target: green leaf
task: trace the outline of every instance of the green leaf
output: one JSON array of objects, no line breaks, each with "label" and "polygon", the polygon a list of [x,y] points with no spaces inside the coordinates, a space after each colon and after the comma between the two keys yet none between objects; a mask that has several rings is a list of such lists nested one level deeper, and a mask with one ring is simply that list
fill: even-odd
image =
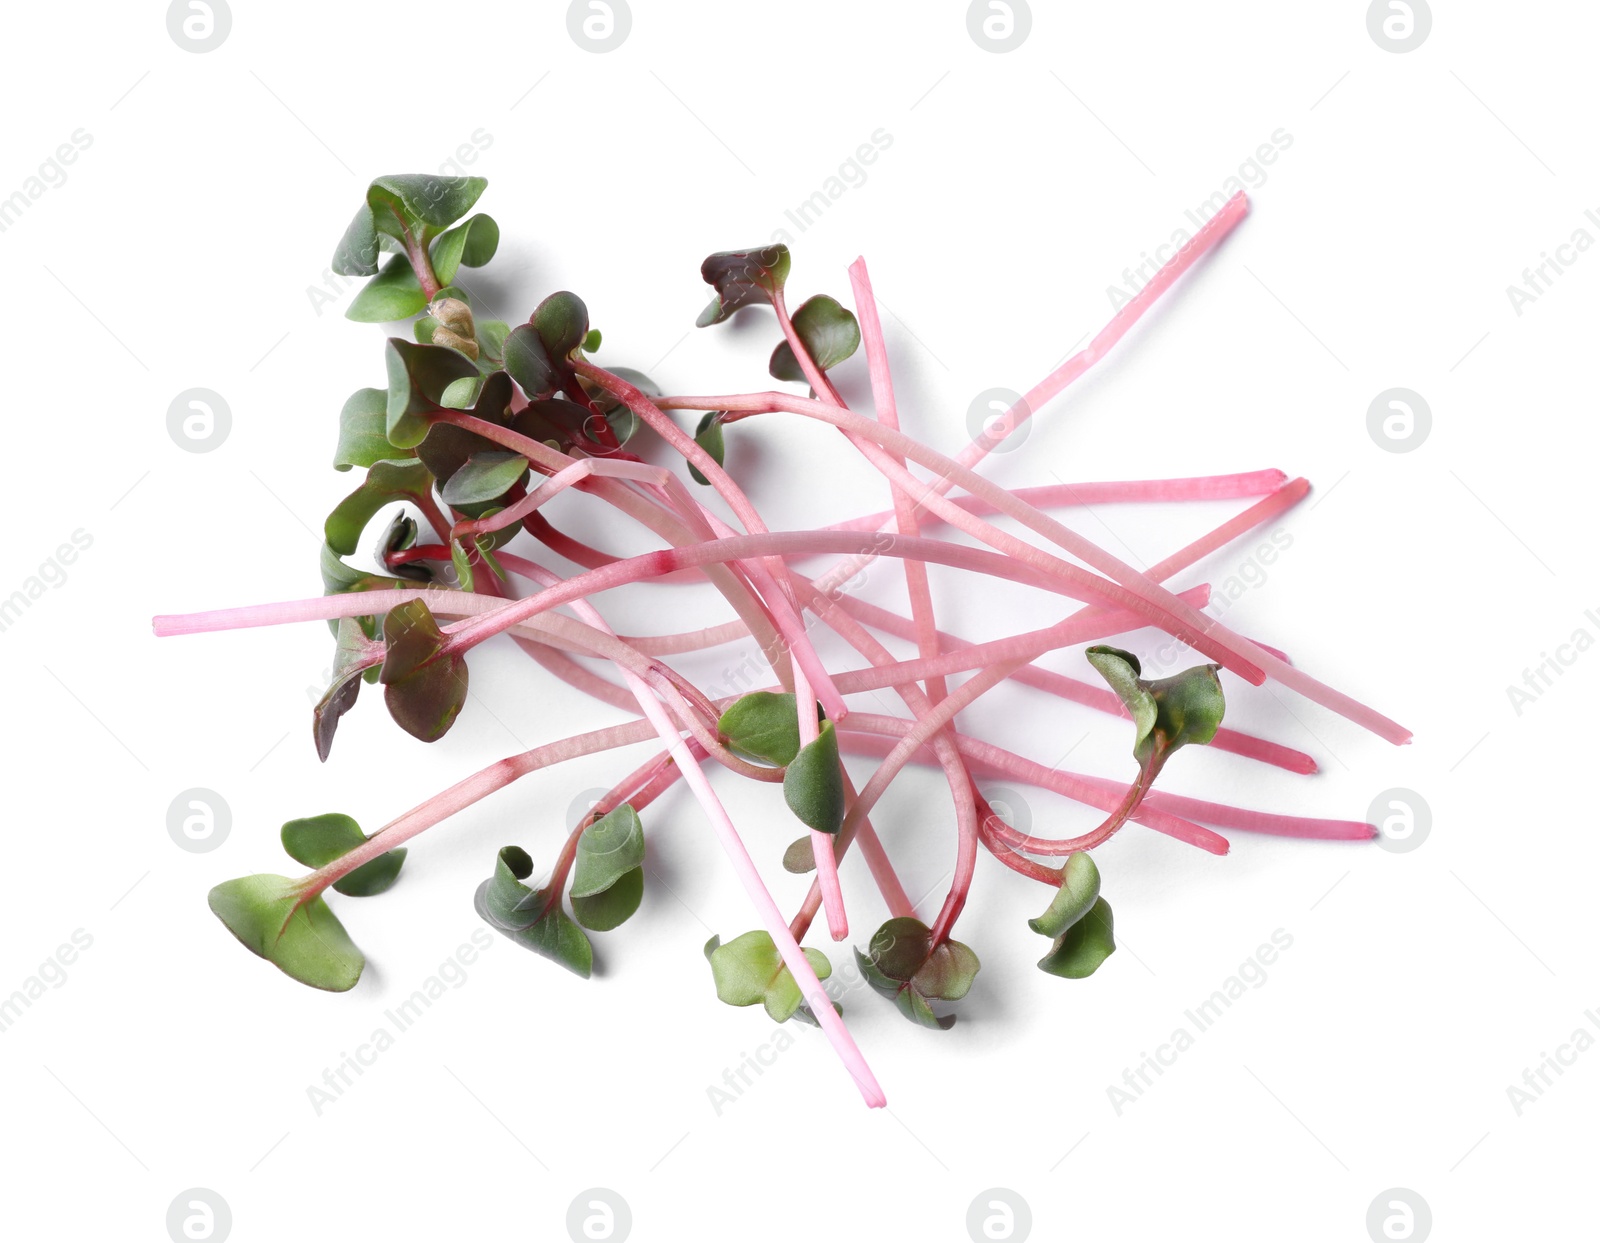
[{"label": "green leaf", "polygon": [[303,902],[295,882],[278,875],[260,874],[227,881],[214,887],[207,896],[210,909],[248,950],[267,960],[296,981],[329,991],[347,991],[357,983],[366,960],[321,896]]},{"label": "green leaf", "polygon": [[419,243],[450,226],[471,210],[487,185],[485,178],[422,174],[380,176],[369,185],[367,199],[376,231],[400,240],[408,227]]},{"label": "green leaf", "polygon": [[786,849],[782,859],[782,864],[785,870],[793,874],[807,874],[815,870],[816,866],[812,841],[809,835],[800,838],[790,844]]},{"label": "green leaf", "polygon": [[433,573],[426,562],[411,561],[392,564],[393,557],[415,547],[419,530],[417,521],[404,511],[397,511],[392,518],[389,526],[377,544],[374,559],[398,576],[420,583],[431,583],[435,581]]},{"label": "green leaf", "polygon": [[783,288],[790,268],[790,255],[787,247],[779,243],[745,250],[713,253],[702,262],[702,279],[716,290],[716,296],[696,320],[697,326],[703,327],[724,321],[735,311],[747,305],[771,302],[773,294]]},{"label": "green leaf", "polygon": [[528,473],[528,461],[520,455],[502,450],[475,454],[453,473],[442,489],[443,500],[453,506],[485,502],[500,498]]},{"label": "green leaf", "polygon": [[1153,764],[1157,770],[1170,754],[1186,744],[1208,744],[1215,736],[1225,714],[1225,697],[1217,675],[1219,665],[1199,665],[1167,678],[1151,681],[1142,680],[1139,659],[1126,651],[1102,645],[1086,648],[1086,656],[1113,688],[1134,720],[1136,731],[1134,754],[1142,764]]},{"label": "green leaf", "polygon": [[[768,932],[757,930],[743,934],[724,946],[715,935],[706,944],[705,953],[710,963],[718,997],[726,1004],[743,1007],[761,1003],[775,1023],[787,1021],[802,1006],[803,998],[799,987]],[[820,980],[831,976],[831,964],[823,952],[803,946],[802,951]]]},{"label": "green leaf", "polygon": [[1225,700],[1218,675],[1219,665],[1209,664],[1190,668],[1170,677],[1147,683],[1157,706],[1157,718],[1153,732],[1156,737],[1165,739],[1165,748],[1169,753],[1179,746],[1212,742],[1225,715]]},{"label": "green leaf", "polygon": [[502,368],[505,343],[511,327],[503,321],[495,320],[477,320],[476,325],[476,335],[480,351],[478,366],[486,374],[492,374]]},{"label": "green leaf", "polygon": [[459,541],[452,540],[450,544],[451,561],[461,590],[469,592],[474,590],[475,579],[470,557],[464,545]]},{"label": "green leaf", "polygon": [[430,429],[427,416],[443,406],[443,395],[453,381],[479,374],[476,365],[457,351],[442,346],[422,345],[392,336],[386,345],[387,384],[386,433],[391,443],[400,448],[413,448],[425,439]]},{"label": "green leaf", "polygon": [[499,227],[492,217],[480,213],[442,234],[434,245],[431,258],[435,274],[440,283],[446,285],[453,281],[460,267],[482,267],[492,259],[497,250],[500,238]]},{"label": "green leaf", "polygon": [[519,324],[508,333],[503,345],[503,363],[506,370],[531,401],[549,397],[556,391],[560,382],[540,335],[531,324]]},{"label": "green leaf", "polygon": [[599,350],[602,340],[601,330],[591,328],[584,337],[581,348],[587,353],[593,353]]},{"label": "green leaf", "polygon": [[1086,915],[1066,929],[1055,941],[1049,953],[1039,961],[1038,966],[1047,973],[1065,978],[1078,979],[1092,975],[1115,950],[1112,909],[1104,898],[1098,898]]},{"label": "green leaf", "polygon": [[[475,432],[440,421],[432,425],[424,439],[416,450],[416,454],[442,485],[447,484],[468,459],[480,453],[505,452],[501,445]],[[509,421],[509,407],[513,388],[511,378],[503,371],[483,377],[476,399],[469,412],[474,417],[498,426],[506,426]],[[451,388],[464,381],[454,381]]]},{"label": "green leaf", "polygon": [[644,886],[644,872],[641,866],[624,873],[609,887],[596,894],[583,896],[574,894],[571,898],[574,917],[582,926],[593,931],[609,931],[619,926],[634,914],[641,904]]},{"label": "green leaf", "polygon": [[[816,295],[801,305],[792,316],[793,327],[813,360],[824,372],[852,356],[860,344],[860,331],[855,316],[829,295]],[[784,339],[775,349],[769,362],[769,373],[776,379],[805,383],[806,377],[788,341]]]},{"label": "green leaf", "polygon": [[[725,444],[721,416],[723,412],[707,412],[699,421],[694,438],[697,444],[720,466],[724,464]],[[689,469],[691,477],[700,484],[709,486],[709,479],[694,465],[690,462]]]},{"label": "green leaf", "polygon": [[384,506],[399,500],[421,501],[430,495],[433,477],[422,463],[415,461],[383,461],[374,464],[360,486],[341,501],[325,520],[325,537],[328,545],[337,555],[351,555],[356,552],[366,526]]},{"label": "green leaf", "polygon": [[1104,644],[1086,648],[1085,655],[1091,665],[1100,673],[1120,699],[1134,721],[1136,728],[1136,744],[1143,741],[1153,728],[1156,717],[1156,705],[1140,675],[1143,669],[1136,655]]},{"label": "green leaf", "polygon": [[761,691],[744,695],[725,710],[718,722],[718,731],[736,751],[780,767],[786,766],[794,760],[800,749],[796,699],[794,694]]},{"label": "green leaf", "polygon": [[588,318],[586,306],[580,297],[568,291],[559,291],[548,296],[537,306],[530,319],[530,323],[541,339],[550,359],[565,358],[580,346],[588,332]]},{"label": "green leaf", "polygon": [[[286,853],[297,862],[314,869],[320,869],[365,843],[368,839],[353,818],[337,813],[330,813],[319,816],[292,820],[283,824],[280,836]],[[393,885],[398,876],[407,852],[401,847],[381,855],[353,870],[334,884],[334,890],[349,896],[372,896],[383,892]]]},{"label": "green leaf", "polygon": [[331,684],[313,710],[313,735],[319,758],[323,763],[327,760],[339,720],[356,702],[364,673],[370,668],[375,668],[378,660],[375,645],[371,643],[356,620],[348,617],[338,619],[336,631],[336,651]]},{"label": "green leaf", "polygon": [[950,939],[933,949],[931,930],[914,917],[896,917],[880,927],[870,941],[867,954],[855,951],[859,970],[873,989],[893,1002],[905,1017],[922,1026],[946,1030],[954,1024],[956,1015],[936,1016],[927,1002],[931,999],[953,1001],[966,997],[981,965],[975,953],[964,944]]},{"label": "green leaf", "polygon": [[570,893],[575,898],[592,896],[607,890],[626,874],[641,867],[645,860],[645,839],[639,817],[631,805],[624,803],[585,829],[579,839]]},{"label": "green leaf", "polygon": [[586,980],[592,973],[592,947],[585,933],[563,911],[557,894],[552,902],[546,890],[534,891],[523,883],[533,872],[532,860],[520,847],[510,846],[499,851],[494,875],[479,886],[473,903],[479,915],[492,927],[515,942],[563,966]]},{"label": "green leaf", "polygon": [[441,405],[447,409],[462,410],[470,410],[479,397],[484,381],[483,375],[478,374],[453,381],[446,387],[441,397]]},{"label": "green leaf", "polygon": [[356,213],[336,249],[331,266],[336,273],[349,276],[370,276],[378,273],[378,259],[382,249],[370,206],[364,204]]},{"label": "green leaf", "polygon": [[[626,445],[636,433],[642,422],[620,397],[581,377],[580,381],[585,393],[603,412],[619,445]],[[618,366],[609,368],[613,374],[627,382],[649,397],[660,397],[664,392],[648,375],[631,368]],[[591,330],[589,337],[596,341],[592,347],[586,339],[584,349],[598,349],[599,330]]]},{"label": "green leaf", "polygon": [[387,439],[387,395],[383,389],[363,388],[354,393],[344,404],[340,417],[340,432],[334,460],[335,470],[347,471],[354,466],[368,468],[383,460],[398,459],[413,456],[410,450],[396,449]]},{"label": "green leaf", "polygon": [[1043,915],[1029,921],[1029,926],[1033,931],[1052,938],[1057,937],[1087,915],[1099,897],[1101,882],[1097,867],[1087,851],[1079,851],[1068,855],[1063,867],[1063,881]]},{"label": "green leaf", "polygon": [[424,310],[429,302],[406,255],[394,255],[384,264],[383,269],[362,288],[345,312],[347,318],[356,322],[383,323],[408,319]]},{"label": "green leaf", "polygon": [[818,737],[802,748],[787,766],[783,783],[786,802],[798,818],[812,830],[835,835],[842,826],[845,814],[845,790],[836,733],[832,721],[822,723]]},{"label": "green leaf", "polygon": [[385,700],[392,717],[406,732],[427,743],[444,736],[458,716],[467,696],[468,680],[465,657],[443,651],[444,637],[428,607],[421,599],[413,599],[391,609],[384,618],[385,657],[378,679],[385,685]]}]

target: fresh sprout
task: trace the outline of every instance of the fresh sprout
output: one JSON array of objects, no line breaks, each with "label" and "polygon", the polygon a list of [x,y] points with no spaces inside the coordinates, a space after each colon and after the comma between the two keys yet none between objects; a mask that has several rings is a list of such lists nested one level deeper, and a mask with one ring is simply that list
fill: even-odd
[{"label": "fresh sprout", "polygon": [[[334,270],[370,278],[347,312],[359,322],[413,321],[413,337],[384,343],[385,385],[352,394],[342,409],[333,466],[365,476],[325,521],[321,597],[154,619],[158,636],[322,620],[336,632],[332,681],[313,712],[313,741],[323,761],[365,684],[378,684],[393,721],[424,743],[446,735],[467,703],[469,657],[479,645],[509,635],[550,675],[626,713],[627,720],[495,761],[368,834],[349,815],[321,814],[284,823],[281,844],[307,875],[250,875],[214,887],[209,906],[240,942],[296,980],[329,991],[352,989],[365,963],[325,896],[375,896],[397,883],[410,839],[523,777],[579,757],[655,742],[658,751],[619,779],[553,850],[544,881],[524,845],[502,847],[474,897],[479,916],[510,939],[588,978],[594,933],[612,932],[638,911],[645,886],[645,812],[680,781],[689,787],[746,890],[761,926],[703,947],[720,1000],[821,1026],[870,1106],[886,1098],[821,982],[834,968],[822,950],[800,947],[819,912],[835,942],[853,936],[838,861],[856,843],[891,918],[857,940],[855,968],[912,1023],[948,1029],[981,967],[977,954],[954,935],[983,854],[1048,888],[1045,910],[1028,925],[1050,941],[1039,968],[1070,980],[1092,975],[1115,950],[1112,915],[1092,853],[1132,822],[1218,855],[1229,850],[1220,828],[1324,839],[1371,839],[1371,824],[1263,812],[1164,793],[1153,787],[1176,751],[1193,742],[1303,775],[1317,771],[1311,755],[1224,724],[1224,677],[1255,687],[1270,679],[1399,744],[1408,731],[1207,615],[1208,585],[1167,586],[1197,562],[1300,502],[1310,484],[1271,470],[1195,478],[1004,489],[977,472],[990,449],[1107,354],[1162,294],[1245,217],[1249,203],[1237,194],[1102,331],[953,457],[903,432],[877,304],[863,259],[848,269],[853,309],[824,293],[787,308],[790,251],[780,244],[710,255],[700,272],[715,294],[697,323],[713,326],[745,308],[768,308],[779,329],[769,375],[808,391],[669,395],[638,370],[598,363],[603,341],[576,294],[551,293],[517,326],[479,316],[457,275],[494,258],[500,228],[475,207],[483,178],[395,176],[376,179],[335,253]],[[826,528],[773,532],[726,466],[728,441],[756,417],[820,421],[885,478],[888,507]],[[1018,684],[1134,723],[1133,768],[1111,779],[1048,768],[963,731],[957,716],[985,695]],[[954,838],[953,882],[927,922],[911,902],[871,818],[906,764],[934,765],[948,783]],[[1065,506],[1247,499],[1245,510],[1147,570],[1133,568],[1046,513]],[[1073,602],[1054,625],[977,643],[939,628],[928,566],[1014,583]],[[690,581],[721,597],[727,620],[682,634],[618,635],[594,601],[607,593]],[[995,778],[1052,791],[1102,812],[1099,826],[1072,839],[1037,837],[1005,821],[978,782]],[[751,638],[771,669],[768,688],[713,698],[668,659]],[[705,774],[708,764],[780,788],[792,829],[741,835]],[[1172,677],[1146,680],[1138,656],[1102,641],[1155,626],[1206,658]],[[901,566],[909,606],[904,614],[852,597],[843,585],[884,557]],[[804,903],[786,918],[756,861],[815,877]],[[873,414],[850,409],[830,373],[863,349]],[[568,490],[584,497],[584,537],[556,529],[544,508]],[[1041,656],[1080,644],[1101,686],[1038,665]],[[607,529],[645,527],[654,548],[633,557],[604,552]],[[811,640],[813,624],[835,634],[863,663],[829,667]],[[632,450],[652,436],[668,446],[686,473],[651,464]],[[863,711],[860,696],[887,691],[900,699],[903,717]],[[349,561],[386,512],[370,569]],[[822,553],[840,560],[814,577],[792,564]],[[737,526],[698,501],[696,488],[715,491]],[[842,756],[877,761],[858,788]],[[879,635],[915,644],[916,657],[897,659]],[[614,679],[576,658],[606,661]]]}]

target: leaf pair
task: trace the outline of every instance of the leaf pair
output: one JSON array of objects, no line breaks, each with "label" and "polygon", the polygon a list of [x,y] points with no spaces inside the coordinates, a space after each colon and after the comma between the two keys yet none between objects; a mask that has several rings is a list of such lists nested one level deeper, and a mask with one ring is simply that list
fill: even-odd
[{"label": "leaf pair", "polygon": [[[772,1021],[784,1022],[794,1016],[815,1025],[815,1015],[805,1002],[798,984],[767,931],[755,930],[741,935],[725,945],[715,935],[705,944],[704,952],[710,963],[718,997],[724,1003],[739,1007],[762,1004]],[[802,952],[820,980],[831,976],[831,963],[821,951],[802,946]]]},{"label": "leaf pair", "polygon": [[[298,862],[314,869],[319,869],[350,853],[370,840],[353,818],[336,812],[319,816],[292,820],[283,824],[280,835],[285,851]],[[333,884],[336,892],[355,897],[375,896],[391,888],[397,879],[407,853],[403,846],[379,855],[354,869]]]},{"label": "leaf pair", "polygon": [[[408,240],[419,249],[431,249],[431,264],[438,283],[448,286],[462,266],[478,267],[488,263],[499,245],[499,228],[490,216],[479,214],[452,229],[480,197],[487,183],[483,178],[424,175],[399,175],[376,178],[369,186],[365,203],[357,212],[335,252],[332,270],[344,275],[372,277],[345,312],[348,318],[363,322],[386,322],[409,318],[424,309],[428,302],[406,250]],[[379,259],[384,252],[395,252],[379,271]]]},{"label": "leaf pair", "polygon": [[1068,856],[1063,867],[1063,881],[1045,912],[1028,923],[1031,930],[1053,939],[1051,950],[1037,963],[1041,970],[1063,978],[1078,979],[1091,976],[1115,950],[1112,910],[1100,893],[1100,877],[1097,867],[1087,852],[1076,852]]},{"label": "leaf pair", "polygon": [[1099,671],[1124,704],[1136,725],[1134,754],[1143,767],[1158,769],[1168,756],[1183,745],[1210,743],[1221,725],[1226,705],[1215,665],[1196,666],[1167,678],[1151,681],[1142,680],[1140,660],[1132,653],[1103,644],[1086,649],[1086,658]]},{"label": "leaf pair", "polygon": [[499,851],[494,875],[478,887],[473,901],[477,912],[489,925],[518,944],[556,962],[586,980],[592,974],[593,954],[588,937],[561,908],[560,895],[529,888],[524,882],[533,872],[532,858],[520,847],[510,846]]},{"label": "leaf pair", "polygon": [[631,805],[624,803],[584,830],[578,843],[570,894],[574,916],[581,925],[595,931],[610,931],[623,923],[637,910],[643,897],[645,842],[641,821]]},{"label": "leaf pair", "polygon": [[621,925],[639,908],[643,891],[645,844],[642,826],[633,806],[625,803],[584,829],[578,840],[570,893],[575,921],[563,909],[560,892],[548,887],[536,890],[523,883],[533,872],[532,858],[518,846],[500,850],[494,875],[478,888],[474,901],[480,917],[512,940],[586,978],[592,973],[593,948],[583,928],[607,932]]},{"label": "leaf pair", "polygon": [[780,243],[745,250],[713,253],[703,261],[701,271],[702,279],[716,290],[716,295],[696,320],[697,326],[703,327],[722,322],[735,311],[749,305],[771,304],[773,295],[783,289],[790,267],[790,254],[787,247]]},{"label": "leaf pair", "polygon": [[786,802],[797,817],[813,831],[838,834],[845,818],[845,791],[837,736],[832,722],[823,721],[817,737],[804,747],[800,747],[796,697],[793,693],[754,692],[738,699],[719,717],[718,730],[734,750],[786,769],[783,784]]},{"label": "leaf pair", "polygon": [[[826,372],[854,354],[861,341],[858,323],[854,315],[829,295],[816,295],[802,304],[792,315],[792,326],[817,367]],[[769,361],[769,373],[777,380],[806,383],[807,378],[789,342],[786,338],[777,345]]]},{"label": "leaf pair", "polygon": [[870,940],[867,955],[855,950],[858,967],[870,986],[881,995],[891,1000],[907,1019],[924,1027],[947,1030],[956,1022],[956,1015],[937,1016],[928,1003],[932,1000],[956,1001],[966,996],[981,965],[975,953],[963,943],[948,939],[935,948],[930,929],[914,917],[896,917],[883,924]]}]

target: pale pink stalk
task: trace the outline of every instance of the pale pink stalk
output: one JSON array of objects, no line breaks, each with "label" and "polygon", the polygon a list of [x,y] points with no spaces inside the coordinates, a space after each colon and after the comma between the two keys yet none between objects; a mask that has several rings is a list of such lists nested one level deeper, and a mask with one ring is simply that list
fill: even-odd
[{"label": "pale pink stalk", "polygon": [[[1130,301],[1117,312],[1086,349],[1070,357],[1023,396],[1001,419],[1004,430],[998,438],[989,433],[976,438],[958,455],[962,467],[975,467],[997,444],[1105,356],[1158,299],[1186,271],[1231,232],[1248,213],[1249,201],[1242,191],[1233,196]],[[866,563],[861,561],[852,568],[836,567],[824,576],[830,582],[852,578]],[[931,485],[940,496],[946,493],[958,482],[947,475]]]},{"label": "pale pink stalk", "polygon": [[760,876],[728,814],[683,740],[677,735],[660,704],[646,692],[640,702],[680,767],[690,788],[706,812],[744,888],[805,999],[869,1107],[877,1108],[886,1105],[883,1091],[836,1011]]},{"label": "pale pink stalk", "polygon": [[[897,479],[897,469],[883,448],[891,449],[931,469],[945,471],[966,489],[989,498],[1010,516],[1106,572],[1131,593],[1125,604],[1148,616],[1154,611],[1156,624],[1256,685],[1268,672],[1281,683],[1397,745],[1410,741],[1411,732],[1373,709],[1311,677],[1215,621],[1194,613],[1130,566],[1111,572],[1122,563],[996,486],[920,444],[876,424],[817,401],[774,392],[744,397],[660,398],[662,407],[716,408],[757,413],[762,406],[784,410],[853,430],[859,438],[876,442],[881,447],[864,455],[883,473]],[[997,549],[1019,557],[1068,581],[1075,568],[939,500],[927,485],[915,484],[926,489],[918,499],[959,515],[954,523]],[[1195,621],[1207,632],[1197,637],[1193,628]],[[1135,594],[1130,583],[1142,587]]]},{"label": "pale pink stalk", "polygon": [[[1068,483],[1009,488],[1012,495],[1041,509],[1095,506],[1117,503],[1162,503],[1237,499],[1270,494],[1289,480],[1282,471],[1272,469],[1235,474],[1159,480]],[[894,510],[876,512],[830,525],[822,529],[875,531],[882,529],[897,516]],[[953,498],[953,503],[970,513],[985,516],[999,512],[995,506],[979,498],[962,496]],[[928,515],[928,522],[942,522],[936,516]]]},{"label": "pale pink stalk", "polygon": [[[762,534],[769,530],[742,490],[713,458],[635,386],[579,357],[571,360],[575,370],[621,400],[636,415],[696,467],[732,509],[749,534]],[[804,665],[809,681],[829,713],[837,716],[844,711],[844,704],[834,691],[826,670],[810,643],[803,625],[787,606],[787,587],[782,560],[774,557],[770,566],[750,565],[750,571],[770,584],[776,594],[767,600],[769,614],[782,632],[796,661]],[[708,511],[701,510],[708,521],[714,521]]]},{"label": "pale pink stalk", "polygon": [[432,826],[532,772],[571,759],[645,741],[656,732],[648,722],[640,721],[584,733],[499,760],[435,795],[380,828],[366,842],[308,876],[305,891],[312,896],[365,863],[411,839]]},{"label": "pale pink stalk", "polygon": [[1101,360],[1157,301],[1164,292],[1240,223],[1250,210],[1247,196],[1241,191],[1235,194],[1157,273],[1078,354],[1074,355],[1024,395],[1018,405],[1001,418],[1005,429],[998,438],[988,436],[975,439],[958,455],[962,466],[973,467],[1013,430]]},{"label": "pale pink stalk", "polygon": [[[858,257],[849,270],[867,360],[876,416],[881,423],[898,430],[900,426],[887,350],[864,257]],[[903,565],[919,654],[927,660],[940,654],[927,567],[923,562],[905,560]],[[912,497],[900,487],[892,490],[897,534],[916,536],[921,534]],[[943,676],[930,676],[924,685],[930,700],[937,704],[947,694]],[[791,325],[784,330],[794,342],[793,330]]]},{"label": "pale pink stalk", "polygon": [[[1069,595],[1056,581],[1000,555],[934,540],[819,531],[737,536],[646,553],[564,580],[564,587],[512,602],[493,600],[468,641],[462,638],[467,626],[453,627],[458,649],[501,632],[530,617],[571,601],[684,567],[706,567],[756,556],[811,552],[850,552],[869,547],[883,555],[908,556],[999,577]],[[377,590],[152,618],[155,634],[163,637],[383,613],[410,600],[438,601],[443,606],[463,592],[421,587]]]},{"label": "pale pink stalk", "polygon": [[[969,777],[951,737],[954,731],[943,731],[933,736],[934,751],[950,785],[957,823],[957,863],[951,887],[934,926],[946,933],[962,909],[973,871],[979,837],[976,806]],[[815,615],[876,665],[893,662],[893,656],[860,625],[841,611],[835,612],[830,598],[812,589],[806,604]],[[894,688],[915,718],[933,712],[933,705],[914,682]],[[864,842],[871,822],[863,816],[858,819]],[[847,724],[858,714],[852,713],[843,724]]]},{"label": "pale pink stalk", "polygon": [[[775,673],[786,686],[790,678],[787,646],[779,643],[772,618],[731,566],[707,566],[703,571],[758,639],[763,652],[771,653],[770,660],[776,661]],[[675,547],[695,542],[696,537],[682,519],[647,497],[633,491],[619,480],[597,477],[580,483],[577,487],[607,501]],[[516,431],[459,411],[443,410],[436,412],[435,420],[470,431],[526,457],[540,469],[555,472],[573,464],[576,460]]]},{"label": "pale pink stalk", "polygon": [[[1088,778],[1051,768],[958,732],[955,736],[956,747],[975,773],[1036,785],[1102,811],[1111,811],[1126,793],[1126,784]],[[853,753],[886,756],[895,748],[891,739],[900,740],[912,728],[913,722],[877,714],[853,712],[843,733],[843,745]],[[1229,852],[1226,839],[1208,829],[1172,813],[1141,804],[1131,818],[1142,825],[1220,856]]]},{"label": "pale pink stalk", "polygon": [[[813,968],[797,944],[724,808],[684,741],[647,684],[629,668],[618,665],[640,707],[680,767],[689,786],[710,819],[751,900],[808,1003],[869,1106],[880,1107],[886,1103],[881,1088],[823,990]],[[573,600],[573,607],[588,624],[615,637],[599,613],[585,600]],[[544,575],[547,587],[553,587],[562,580],[547,571]]]},{"label": "pale pink stalk", "polygon": [[[1131,609],[1255,685],[1265,679],[1261,669],[1238,652],[1242,641],[1190,608],[1140,573],[1006,491],[915,440],[848,411],[816,400],[772,392],[765,394],[659,398],[662,408],[711,408],[750,414],[784,410],[843,428],[868,461],[893,483],[910,491],[920,506],[930,507],[953,525],[994,548],[1074,587],[1096,592],[1101,600]],[[1032,545],[949,502],[938,490],[914,477],[893,458],[892,453],[953,477],[962,487],[995,503],[999,510],[1107,574],[1110,581]]]}]

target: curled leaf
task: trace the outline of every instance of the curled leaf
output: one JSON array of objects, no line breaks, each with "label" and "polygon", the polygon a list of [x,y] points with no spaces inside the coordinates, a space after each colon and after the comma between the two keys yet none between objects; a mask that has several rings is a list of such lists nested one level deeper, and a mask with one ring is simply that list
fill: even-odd
[{"label": "curled leaf", "polygon": [[773,294],[783,288],[790,268],[790,255],[787,247],[779,243],[745,250],[714,253],[704,260],[701,270],[702,278],[716,290],[716,295],[695,322],[702,327],[724,321],[735,311],[747,305],[771,302]]},{"label": "curled leaf", "polygon": [[1043,915],[1029,921],[1029,926],[1033,931],[1052,938],[1058,936],[1086,915],[1099,897],[1101,883],[1098,869],[1089,853],[1084,850],[1069,854],[1063,866],[1063,881]]},{"label": "curled leaf", "polygon": [[593,961],[592,947],[584,931],[563,912],[559,898],[545,890],[533,890],[523,883],[533,872],[533,861],[521,847],[509,846],[499,851],[493,876],[479,885],[474,898],[475,910],[490,926],[518,944],[554,961],[583,978],[591,976]]},{"label": "curled leaf", "polygon": [[367,637],[355,619],[346,617],[338,620],[335,661],[330,685],[313,710],[313,735],[319,758],[323,763],[327,760],[339,721],[357,700],[364,673],[380,661],[375,645]]},{"label": "curled leaf", "polygon": [[414,460],[380,460],[372,465],[360,486],[342,500],[327,517],[324,530],[327,546],[339,555],[353,555],[358,548],[363,533],[373,517],[385,506],[401,500],[420,502],[431,496],[433,477],[424,464]]},{"label": "curled leaf", "polygon": [[1151,681],[1142,680],[1139,660],[1132,653],[1100,644],[1086,649],[1086,658],[1102,674],[1133,717],[1136,729],[1134,753],[1142,764],[1157,770],[1170,754],[1186,744],[1207,744],[1214,738],[1225,713],[1225,697],[1217,675],[1219,666],[1213,664],[1193,667],[1167,678]]},{"label": "curled leaf", "polygon": [[645,860],[645,838],[639,817],[630,804],[624,803],[585,829],[578,842],[571,892],[575,897],[597,894],[611,887],[627,873],[641,867]]},{"label": "curled leaf", "polygon": [[1042,971],[1065,978],[1078,979],[1092,975],[1115,950],[1112,909],[1104,898],[1097,898],[1087,913],[1069,926],[1057,937],[1050,951],[1037,963]]}]

